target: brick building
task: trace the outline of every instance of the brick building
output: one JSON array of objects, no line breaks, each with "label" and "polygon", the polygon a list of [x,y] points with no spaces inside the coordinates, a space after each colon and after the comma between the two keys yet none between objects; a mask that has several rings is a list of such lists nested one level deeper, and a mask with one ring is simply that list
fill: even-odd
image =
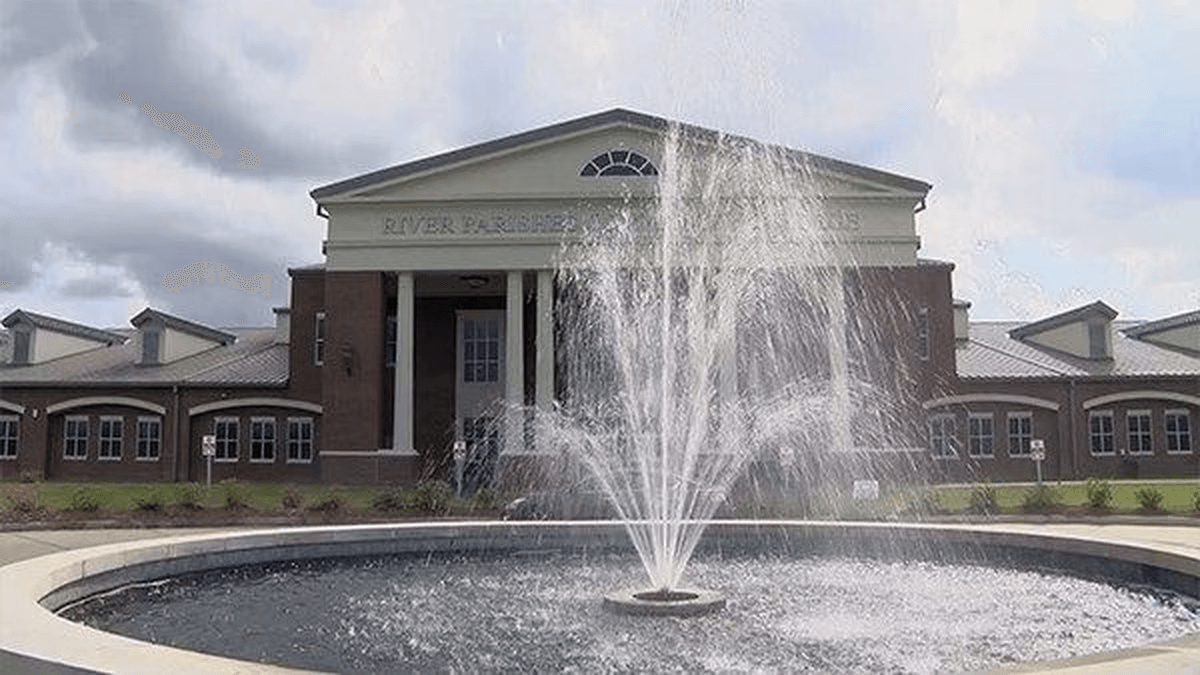
[{"label": "brick building", "polygon": [[[131,319],[132,328],[102,330],[19,309],[4,319],[0,345],[0,479],[26,472],[53,479],[196,480],[203,477],[202,436],[218,437],[213,477],[349,483],[410,482],[427,475],[447,476],[456,438],[486,450],[503,467],[540,465],[548,452],[529,431],[530,418],[563,397],[561,302],[570,302],[555,274],[557,256],[590,224],[654,203],[668,141],[699,157],[730,147],[731,137],[618,108],[366,174],[312,190],[318,214],[329,221],[323,263],[291,269],[290,306],[277,309],[276,328],[210,328],[148,308]],[[938,476],[1025,477],[1030,463],[1000,451],[1009,419],[1031,419],[1028,434],[1080,434],[1062,419],[1065,411],[1112,412],[1112,425],[1150,410],[1150,425],[1172,424],[1171,443],[1187,445],[1140,470],[1167,473],[1193,470],[1190,430],[1196,419],[1198,387],[1194,316],[1128,328],[1108,342],[1089,332],[1083,348],[1125,353],[1126,342],[1172,354],[1170,384],[1149,370],[1141,380],[1068,378],[1047,362],[1079,346],[1056,319],[1017,328],[1012,338],[982,324],[967,337],[965,307],[952,302],[949,263],[919,259],[915,220],[930,186],[921,181],[800,152],[733,138],[732,148],[751,146],[776,158],[788,180],[819,187],[818,211],[855,265],[839,270],[837,294],[850,327],[870,337],[872,358],[850,364],[855,376],[887,384],[890,422],[869,432],[851,417],[854,452]],[[1108,468],[1106,457],[1088,459],[1047,435],[1055,476]],[[1081,325],[1100,325],[1110,309],[1097,305],[1081,313]],[[981,447],[983,419],[990,419],[992,457],[966,451]],[[1135,391],[1159,392],[1149,399],[1120,398]],[[1105,363],[1102,351],[1072,362]],[[1012,353],[1005,341],[1040,354]],[[833,341],[850,329],[828,331]]]}]

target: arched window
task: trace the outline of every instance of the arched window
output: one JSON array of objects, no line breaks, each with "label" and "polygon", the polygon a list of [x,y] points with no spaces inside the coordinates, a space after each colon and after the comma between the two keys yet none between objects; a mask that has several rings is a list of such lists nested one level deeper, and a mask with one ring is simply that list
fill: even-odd
[{"label": "arched window", "polygon": [[628,150],[614,149],[596,156],[583,166],[580,172],[580,176],[584,177],[605,176],[658,176],[658,170],[651,161],[641,154]]}]

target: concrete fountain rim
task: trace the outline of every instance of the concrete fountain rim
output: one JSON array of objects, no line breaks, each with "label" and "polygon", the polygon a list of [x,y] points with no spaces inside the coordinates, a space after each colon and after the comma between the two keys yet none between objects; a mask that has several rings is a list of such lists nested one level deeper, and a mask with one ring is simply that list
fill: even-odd
[{"label": "concrete fountain rim", "polygon": [[[157,645],[95,630],[60,618],[51,612],[82,596],[135,581],[215,567],[337,554],[346,555],[369,554],[384,549],[397,552],[440,550],[492,550],[502,541],[511,550],[556,548],[556,544],[578,545],[580,541],[629,548],[623,524],[615,521],[439,522],[297,527],[189,535],[111,544],[43,556],[0,567],[0,587],[5,593],[0,608],[0,672],[90,672],[157,673],[169,670],[217,673],[292,673],[301,671]],[[1159,569],[1200,582],[1200,552],[1150,543],[1119,543],[1092,537],[956,524],[786,521],[713,521],[706,536],[759,537],[769,534],[906,538],[917,541],[928,539],[951,545],[979,543],[1090,556]],[[1163,672],[1200,662],[1200,634],[1168,642],[1056,662],[1016,666],[1020,672],[1053,672],[1090,664],[1094,672]]]}]

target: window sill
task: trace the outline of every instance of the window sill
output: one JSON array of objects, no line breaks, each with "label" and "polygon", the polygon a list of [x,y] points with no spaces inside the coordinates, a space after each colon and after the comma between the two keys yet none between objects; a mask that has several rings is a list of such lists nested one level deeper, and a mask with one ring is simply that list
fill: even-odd
[{"label": "window sill", "polygon": [[960,458],[956,455],[933,455],[933,459],[939,461],[956,460]]},{"label": "window sill", "polygon": [[1115,452],[1090,452],[1090,455],[1094,457],[1118,457],[1117,453]]},{"label": "window sill", "polygon": [[121,462],[121,457],[98,457],[97,462]]},{"label": "window sill", "polygon": [[66,461],[87,461],[88,457],[86,456],[65,456],[62,458]]},{"label": "window sill", "polygon": [[16,455],[0,455],[0,461],[9,460],[13,460],[14,462],[17,458],[17,456]]},{"label": "window sill", "polygon": [[1194,452],[1189,449],[1187,450],[1173,450],[1175,451],[1170,450],[1166,451],[1166,455],[1190,455]]},{"label": "window sill", "polygon": [[236,457],[232,458],[217,458],[213,458],[214,463],[220,463],[233,464],[238,462],[238,459]]},{"label": "window sill", "polygon": [[994,459],[996,455],[992,454],[970,454],[968,458],[975,459]]},{"label": "window sill", "polygon": [[288,459],[286,463],[289,464],[311,464],[313,459]]},{"label": "window sill", "polygon": [[1154,456],[1155,453],[1152,451],[1140,451],[1138,452],[1132,452],[1126,453],[1130,456],[1139,457],[1149,457]]},{"label": "window sill", "polygon": [[251,459],[248,461],[252,464],[268,465],[276,463],[274,457],[269,459]]},{"label": "window sill", "polygon": [[136,458],[136,462],[158,462],[160,458],[156,456],[154,457],[140,457]]}]

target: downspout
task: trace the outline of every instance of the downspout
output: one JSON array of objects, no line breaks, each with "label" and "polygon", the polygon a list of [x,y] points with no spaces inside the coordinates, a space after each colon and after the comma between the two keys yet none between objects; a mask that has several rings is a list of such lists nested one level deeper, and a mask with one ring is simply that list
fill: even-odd
[{"label": "downspout", "polygon": [[180,428],[179,424],[180,410],[180,394],[178,385],[173,385],[172,390],[174,398],[174,420],[173,424],[174,436],[172,459],[172,482],[179,482],[178,469],[180,446]]},{"label": "downspout", "polygon": [[1076,432],[1076,381],[1073,377],[1068,380],[1068,406],[1069,406],[1067,419],[1071,458],[1071,476],[1068,478],[1074,480],[1079,478],[1078,436]]}]

